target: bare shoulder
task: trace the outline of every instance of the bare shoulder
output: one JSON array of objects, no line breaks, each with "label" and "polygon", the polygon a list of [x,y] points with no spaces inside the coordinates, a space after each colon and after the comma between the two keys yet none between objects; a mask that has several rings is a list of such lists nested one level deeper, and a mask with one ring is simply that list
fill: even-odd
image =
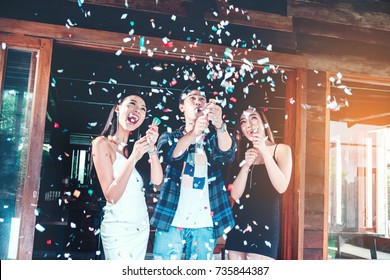
[{"label": "bare shoulder", "polygon": [[276,150],[276,155],[277,159],[279,157],[291,156],[291,147],[289,145],[282,143],[281,143],[277,145]]},{"label": "bare shoulder", "polygon": [[99,136],[92,141],[92,146],[93,150],[98,151],[106,151],[110,148],[109,147],[108,139],[103,136]]}]

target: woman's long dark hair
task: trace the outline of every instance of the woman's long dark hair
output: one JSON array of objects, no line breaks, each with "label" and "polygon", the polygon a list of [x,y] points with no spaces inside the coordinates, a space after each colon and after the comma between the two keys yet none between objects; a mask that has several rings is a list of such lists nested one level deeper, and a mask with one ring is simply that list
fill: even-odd
[{"label": "woman's long dark hair", "polygon": [[[108,116],[107,120],[103,129],[99,136],[103,136],[107,138],[114,136],[118,128],[119,123],[118,116],[115,111],[117,106],[122,104],[125,99],[130,96],[137,96],[141,98],[145,101],[142,95],[138,92],[134,92],[126,94],[122,94],[115,104],[113,106]],[[129,136],[127,146],[124,147],[124,154],[127,158],[129,156],[135,141],[138,140],[141,134],[141,131],[145,130],[146,122],[147,117],[146,115],[145,121],[137,129],[135,133],[133,131]],[[99,184],[93,162],[92,149],[92,145],[90,145],[90,153],[91,151],[90,162],[89,175],[91,180],[94,185]],[[143,175],[147,172],[142,172],[141,175],[143,177],[145,184],[148,177]],[[144,168],[146,168],[146,165],[139,161],[136,165],[140,164]],[[90,143],[92,144],[93,139]]]},{"label": "woman's long dark hair", "polygon": [[[228,168],[227,176],[226,181],[229,184],[233,182],[239,171],[239,164],[243,161],[246,150],[250,147],[251,143],[241,132],[241,125],[239,120],[234,128],[233,136],[237,143],[237,149],[235,158],[231,165]],[[255,111],[259,113],[262,122],[264,126],[264,130],[267,137],[268,135],[268,140],[275,144],[274,136],[268,121],[265,113],[263,109],[261,108],[257,110],[249,105],[248,108],[243,110],[244,111],[249,109],[253,109]],[[239,116],[241,117],[241,113]]]},{"label": "woman's long dark hair", "polygon": [[[130,93],[132,94],[122,95],[114,105],[111,110],[105,125],[102,131],[99,136],[103,136],[109,138],[110,136],[114,136],[118,128],[119,122],[118,118],[118,114],[115,111],[117,106],[121,105],[126,98],[130,96],[137,96],[143,99],[143,97],[138,93]],[[145,121],[144,122],[137,130],[135,137],[130,137],[129,136],[127,145],[124,149],[124,155],[128,157],[129,155],[128,150],[129,152],[129,145],[132,146],[131,143],[134,142],[134,139],[139,139],[140,135],[140,131],[144,125]],[[132,132],[130,136],[133,134]]]}]

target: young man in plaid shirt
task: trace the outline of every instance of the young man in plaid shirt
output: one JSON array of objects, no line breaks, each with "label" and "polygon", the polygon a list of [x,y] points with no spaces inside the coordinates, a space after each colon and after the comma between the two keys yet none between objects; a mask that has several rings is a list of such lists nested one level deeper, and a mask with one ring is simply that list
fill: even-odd
[{"label": "young man in plaid shirt", "polygon": [[185,259],[192,260],[205,260],[212,259],[214,248],[219,237],[227,233],[235,225],[223,176],[223,167],[233,161],[236,148],[236,143],[227,130],[222,118],[222,108],[214,102],[207,102],[204,92],[196,89],[182,91],[179,107],[185,118],[185,125],[175,131],[163,133],[158,142],[158,150],[162,153],[164,164],[167,165],[164,182],[156,208],[151,220],[151,225],[156,227],[156,232],[153,253],[154,259],[180,259],[185,248]]}]

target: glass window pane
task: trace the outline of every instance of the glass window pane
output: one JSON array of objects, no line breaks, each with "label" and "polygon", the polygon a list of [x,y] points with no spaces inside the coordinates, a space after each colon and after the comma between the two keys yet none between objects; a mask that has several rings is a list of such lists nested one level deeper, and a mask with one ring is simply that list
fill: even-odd
[{"label": "glass window pane", "polygon": [[15,259],[16,255],[18,242],[23,189],[26,164],[31,108],[32,102],[33,72],[36,62],[36,52],[8,49],[6,57],[4,85],[2,89],[0,119],[0,163],[0,175],[1,179],[0,194],[0,259]]},{"label": "glass window pane", "polygon": [[389,126],[384,126],[368,124],[355,124],[351,126],[344,122],[330,121],[330,144],[329,213],[329,249],[338,251],[338,257],[346,257],[350,258],[366,256],[371,256],[370,248],[373,248],[369,236],[389,237],[389,202],[390,130]]}]

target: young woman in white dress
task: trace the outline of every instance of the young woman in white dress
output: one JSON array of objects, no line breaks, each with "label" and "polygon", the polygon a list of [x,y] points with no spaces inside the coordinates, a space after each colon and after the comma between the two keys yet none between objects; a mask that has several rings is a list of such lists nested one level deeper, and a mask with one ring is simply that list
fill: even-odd
[{"label": "young woman in white dress", "polygon": [[131,151],[128,147],[130,135],[139,128],[146,118],[147,109],[144,101],[139,95],[130,95],[119,100],[112,110],[101,135],[92,141],[92,154],[93,162],[100,185],[106,201],[101,228],[101,236],[105,259],[121,259],[132,260],[145,258],[149,234],[149,218],[145,198],[145,185],[149,183],[144,181],[141,175],[136,168],[136,163],[148,152],[150,167],[150,180],[152,184],[159,185],[164,177],[155,144],[159,136],[157,124],[149,125],[146,135],[135,141]]}]

